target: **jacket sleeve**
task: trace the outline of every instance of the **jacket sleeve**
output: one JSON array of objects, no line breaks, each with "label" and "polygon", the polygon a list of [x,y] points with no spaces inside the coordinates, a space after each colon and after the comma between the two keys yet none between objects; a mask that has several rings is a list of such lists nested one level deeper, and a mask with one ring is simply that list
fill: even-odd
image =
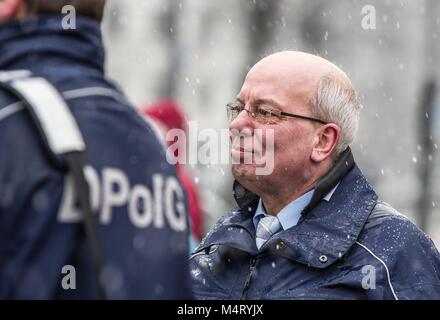
[{"label": "jacket sleeve", "polygon": [[388,232],[387,238],[395,238],[389,242],[385,241],[384,246],[390,245],[387,250],[390,250],[390,280],[395,292],[395,296],[400,300],[416,300],[420,299],[425,300],[440,299],[440,255],[432,240],[423,232],[407,219],[401,218],[394,218],[393,224],[397,224],[396,228],[386,228],[381,232]]}]

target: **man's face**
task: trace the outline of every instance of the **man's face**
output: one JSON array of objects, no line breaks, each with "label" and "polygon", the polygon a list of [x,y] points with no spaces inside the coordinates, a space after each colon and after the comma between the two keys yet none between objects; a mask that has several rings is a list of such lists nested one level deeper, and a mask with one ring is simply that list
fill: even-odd
[{"label": "man's face", "polygon": [[[299,183],[308,179],[311,152],[316,140],[316,131],[319,125],[311,121],[296,118],[271,116],[269,123],[261,123],[248,112],[242,111],[230,124],[229,128],[233,139],[237,132],[245,133],[240,145],[233,143],[231,153],[233,160],[241,159],[241,163],[232,165],[232,172],[235,178],[243,185],[250,190],[259,189],[264,186],[268,188],[272,185],[287,185],[291,179],[300,179]],[[282,63],[278,64],[259,62],[248,74],[237,98],[236,104],[244,106],[247,110],[253,110],[257,107],[311,117],[309,102],[317,87],[317,80],[303,72],[285,72]],[[244,159],[255,151],[250,149],[244,141],[255,138],[259,128],[263,134],[262,139],[263,151],[270,149],[267,144],[271,143],[271,139],[265,139],[273,133],[274,164],[272,173],[268,175],[258,175],[257,168],[262,166],[255,163],[243,163]]]}]

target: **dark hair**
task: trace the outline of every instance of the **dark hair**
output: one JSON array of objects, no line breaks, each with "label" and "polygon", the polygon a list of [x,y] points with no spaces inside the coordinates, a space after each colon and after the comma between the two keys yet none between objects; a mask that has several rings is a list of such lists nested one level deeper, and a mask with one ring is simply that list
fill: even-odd
[{"label": "dark hair", "polygon": [[32,14],[62,14],[62,8],[67,5],[72,5],[75,9],[77,14],[90,17],[100,21],[102,20],[105,3],[106,0],[24,0],[27,10]]}]

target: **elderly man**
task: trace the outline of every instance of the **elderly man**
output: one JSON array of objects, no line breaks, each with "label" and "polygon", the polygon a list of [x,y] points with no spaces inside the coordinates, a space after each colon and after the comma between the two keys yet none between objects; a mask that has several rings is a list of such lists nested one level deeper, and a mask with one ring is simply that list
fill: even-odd
[{"label": "elderly man", "polygon": [[[354,139],[358,125],[359,107],[355,90],[346,74],[333,64],[319,57],[299,52],[282,52],[264,58],[251,69],[235,102],[228,105],[231,132],[247,132],[244,140],[259,129],[273,132],[274,168],[270,175],[256,175],[257,163],[240,161],[231,167],[235,178],[234,191],[237,206],[221,218],[195,251],[190,260],[193,288],[197,298],[206,299],[440,299],[440,256],[431,240],[411,222],[387,204],[380,201],[354,161],[349,145]],[[241,160],[254,151],[240,145],[232,148],[232,157]]]}]

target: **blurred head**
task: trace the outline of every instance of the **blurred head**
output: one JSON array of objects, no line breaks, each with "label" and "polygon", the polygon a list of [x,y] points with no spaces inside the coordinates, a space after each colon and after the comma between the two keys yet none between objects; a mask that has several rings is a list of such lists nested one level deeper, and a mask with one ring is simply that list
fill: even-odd
[{"label": "blurred head", "polygon": [[177,103],[170,99],[166,99],[157,102],[149,106],[144,107],[142,110],[146,115],[152,118],[163,125],[167,131],[173,129],[181,129],[187,132],[187,126],[185,116],[181,108]]},{"label": "blurred head", "polygon": [[[188,129],[187,122],[185,115],[181,107],[177,103],[170,99],[166,99],[157,102],[149,106],[142,108],[143,113],[149,118],[153,119],[154,123],[158,128],[162,135],[165,141],[168,132],[173,129],[179,129],[187,133]],[[179,146],[174,151],[174,156],[177,160],[179,157]],[[174,145],[177,141],[176,137],[173,141],[167,141],[168,146]]]},{"label": "blurred head", "polygon": [[95,19],[101,21],[105,4],[105,0],[0,0],[0,20],[7,20],[18,19],[41,14],[61,14],[63,6],[70,5],[74,7],[78,15],[87,16]]},{"label": "blurred head", "polygon": [[[256,164],[233,164],[232,169],[233,176],[245,187],[258,194],[274,192],[278,193],[289,190],[306,191],[332,166],[337,157],[354,139],[358,125],[359,109],[356,93],[349,79],[343,71],[329,61],[307,53],[289,51],[272,54],[258,62],[247,75],[236,102],[247,110],[240,112],[230,124],[230,132],[246,132],[251,137],[257,128],[265,132],[271,129],[274,135],[274,168],[272,174],[263,177],[255,174]],[[262,110],[266,116],[268,110],[274,110],[275,116],[270,116],[270,121],[257,121],[258,117],[253,117],[255,110]],[[253,152],[241,147],[231,151],[233,157],[242,157],[247,152]],[[280,112],[311,118],[320,121],[280,115]]]}]

